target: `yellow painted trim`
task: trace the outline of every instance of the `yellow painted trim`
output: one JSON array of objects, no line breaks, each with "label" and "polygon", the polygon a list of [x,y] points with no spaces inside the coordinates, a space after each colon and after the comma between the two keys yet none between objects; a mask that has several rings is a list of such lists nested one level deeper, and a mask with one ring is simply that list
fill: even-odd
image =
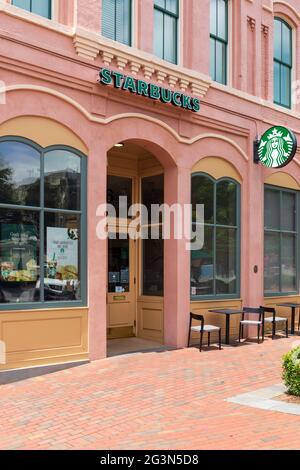
[{"label": "yellow painted trim", "polygon": [[42,147],[45,148],[52,145],[65,145],[70,146],[82,152],[87,155],[89,150],[79,137],[75,133],[65,126],[49,118],[32,116],[18,116],[20,117],[13,118],[1,124],[0,125],[0,136],[17,136],[27,138],[38,144]]},{"label": "yellow painted trim", "polygon": [[281,187],[297,190],[300,190],[300,186],[298,182],[290,175],[286,173],[282,172],[275,172],[277,173],[273,173],[265,179],[265,184],[268,184],[276,186]]},{"label": "yellow painted trim", "polygon": [[3,311],[5,310],[0,311],[0,321],[1,319],[1,315],[4,314],[11,314],[16,313],[18,314],[23,313],[25,314],[32,313],[34,314],[46,312],[58,312],[56,311],[62,312],[83,311],[87,313],[90,309],[87,307],[69,307],[67,308],[43,308],[39,309],[17,310],[13,310]]},{"label": "yellow painted trim", "polygon": [[34,85],[12,85],[5,88],[6,92],[21,90],[31,90],[49,94],[65,101],[82,113],[89,121],[101,124],[106,124],[123,119],[134,118],[140,119],[157,124],[168,131],[180,143],[191,145],[206,138],[212,138],[227,142],[236,148],[236,149],[247,162],[248,157],[247,155],[236,142],[226,137],[211,133],[202,134],[190,139],[181,137],[174,129],[164,122],[156,118],[147,115],[136,113],[129,113],[119,114],[106,119],[94,116],[90,113],[79,103],[68,96],[61,93],[53,89],[46,87]]},{"label": "yellow painted trim", "polygon": [[241,177],[234,167],[228,162],[224,159],[219,157],[205,157],[197,162],[192,169],[192,173],[200,172],[204,172],[208,174],[217,180],[224,177],[229,177],[241,183],[242,183]]}]

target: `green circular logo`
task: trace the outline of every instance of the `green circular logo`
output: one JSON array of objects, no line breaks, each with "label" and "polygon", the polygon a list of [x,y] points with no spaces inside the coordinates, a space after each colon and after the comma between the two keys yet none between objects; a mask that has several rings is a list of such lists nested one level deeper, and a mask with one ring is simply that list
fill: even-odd
[{"label": "green circular logo", "polygon": [[281,126],[275,126],[266,131],[261,138],[258,149],[258,156],[261,163],[268,168],[281,168],[285,166],[294,158],[297,148],[297,140],[295,134],[290,130]]}]

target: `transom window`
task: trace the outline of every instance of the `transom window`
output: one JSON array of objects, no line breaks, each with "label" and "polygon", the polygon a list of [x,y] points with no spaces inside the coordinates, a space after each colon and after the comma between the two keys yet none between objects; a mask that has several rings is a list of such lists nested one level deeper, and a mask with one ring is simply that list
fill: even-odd
[{"label": "transom window", "polygon": [[240,236],[240,185],[233,180],[225,178],[217,181],[205,173],[195,173],[192,178],[193,231],[196,227],[196,204],[204,205],[204,228],[203,221],[197,222],[204,230],[204,244],[202,249],[191,251],[191,293],[192,299],[207,297],[211,298],[238,297],[240,286],[239,274],[240,270],[239,264]]},{"label": "transom window", "polygon": [[47,18],[51,19],[52,15],[52,0],[12,0],[12,4],[28,11],[44,17]]},{"label": "transom window", "polygon": [[131,0],[102,0],[102,35],[108,38],[122,43],[127,45],[131,45],[131,32],[132,2]]},{"label": "transom window", "polygon": [[27,140],[15,138],[0,138],[0,303],[5,309],[14,308],[30,308],[45,305],[51,306],[77,303],[83,305],[86,301],[86,253],[85,249],[86,233],[86,158],[76,150],[60,146],[43,149]]},{"label": "transom window", "polygon": [[297,263],[298,255],[298,219],[297,221],[298,193],[295,191],[269,186],[265,186],[265,193],[264,211],[265,223],[264,262],[264,273],[265,295],[278,295],[294,293],[298,293],[298,267]]},{"label": "transom window", "polygon": [[291,91],[292,69],[292,29],[285,21],[280,18],[275,18],[274,25],[274,102],[282,106],[289,108],[291,107]]},{"label": "transom window", "polygon": [[165,60],[176,64],[178,61],[178,31],[179,9],[179,0],[154,0],[154,54]]},{"label": "transom window", "polygon": [[228,38],[228,0],[211,0],[210,23],[210,73],[213,80],[223,84],[227,84],[227,60]]}]

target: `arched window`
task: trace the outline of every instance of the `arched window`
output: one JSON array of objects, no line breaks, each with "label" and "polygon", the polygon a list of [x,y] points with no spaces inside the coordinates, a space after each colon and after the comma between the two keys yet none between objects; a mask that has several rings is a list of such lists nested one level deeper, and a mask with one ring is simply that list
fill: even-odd
[{"label": "arched window", "polygon": [[227,84],[227,65],[228,33],[228,0],[211,0],[210,23],[210,73],[213,80],[223,84]]},{"label": "arched window", "polygon": [[86,303],[86,158],[78,151],[68,147],[54,146],[44,149],[25,139],[11,137],[9,138],[0,138],[0,302],[4,309],[38,307],[47,305],[52,306],[65,306],[76,303],[82,305]]},{"label": "arched window", "polygon": [[132,27],[131,23],[132,15],[132,0],[102,0],[102,32],[103,36],[130,46],[131,44]]},{"label": "arched window", "polygon": [[52,15],[52,0],[12,0],[13,5],[21,8],[41,16],[51,19]]},{"label": "arched window", "polygon": [[274,23],[274,102],[282,106],[289,108],[291,107],[291,91],[292,69],[292,29],[285,21],[280,18],[276,17]]},{"label": "arched window", "polygon": [[239,272],[240,272],[240,186],[235,180],[227,178],[217,180],[204,173],[194,173],[192,179],[193,232],[197,231],[196,226],[203,228],[203,221],[196,221],[196,204],[204,205],[204,244],[202,248],[191,252],[191,295],[193,299],[218,297],[222,298],[239,296],[240,286]]}]

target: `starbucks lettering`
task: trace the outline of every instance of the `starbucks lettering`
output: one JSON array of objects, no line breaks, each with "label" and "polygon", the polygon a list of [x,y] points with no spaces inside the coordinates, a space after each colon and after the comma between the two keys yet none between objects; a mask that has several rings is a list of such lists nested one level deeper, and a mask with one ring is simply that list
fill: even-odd
[{"label": "starbucks lettering", "polygon": [[137,95],[146,97],[150,99],[160,101],[165,104],[171,104],[176,107],[188,110],[196,113],[200,111],[200,102],[199,98],[189,96],[177,91],[173,91],[154,84],[143,81],[106,68],[101,68],[99,76],[99,83],[107,86],[112,85],[117,89],[121,89]]}]

